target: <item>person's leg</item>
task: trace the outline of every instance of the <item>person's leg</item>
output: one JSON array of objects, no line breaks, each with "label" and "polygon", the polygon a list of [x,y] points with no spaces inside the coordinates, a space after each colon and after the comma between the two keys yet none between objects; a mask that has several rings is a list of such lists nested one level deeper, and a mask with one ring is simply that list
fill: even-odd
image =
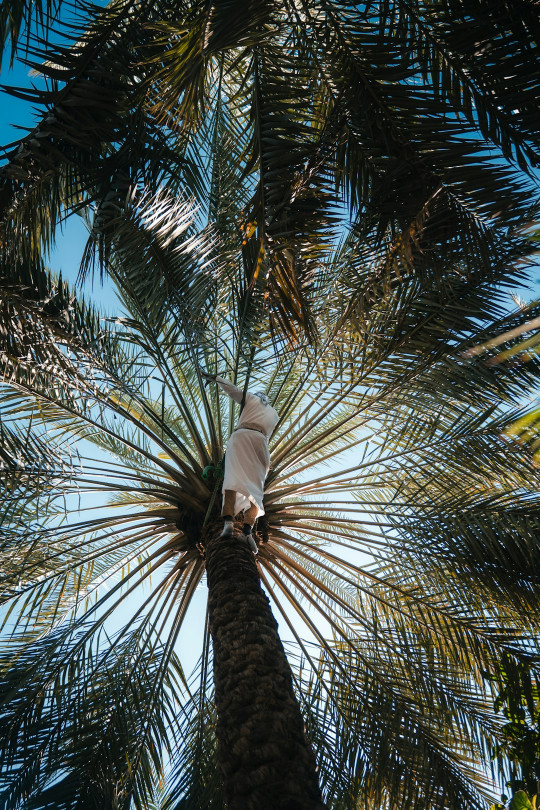
[{"label": "person's leg", "polygon": [[234,517],[235,506],[236,496],[236,492],[232,490],[225,490],[223,495],[223,505],[221,514],[223,518],[228,520],[233,521]]},{"label": "person's leg", "polygon": [[258,511],[259,511],[257,505],[251,503],[250,508],[244,511],[244,534],[250,533],[253,526],[257,517]]},{"label": "person's leg", "polygon": [[244,511],[244,521],[242,533],[245,535],[252,550],[256,555],[258,551],[257,545],[251,534],[251,530],[255,522],[258,512],[258,507],[252,503],[249,508]]},{"label": "person's leg", "polygon": [[234,529],[234,516],[236,496],[236,492],[232,490],[225,490],[224,493],[222,510],[221,514],[224,519],[224,527],[221,536],[224,537],[233,535]]}]

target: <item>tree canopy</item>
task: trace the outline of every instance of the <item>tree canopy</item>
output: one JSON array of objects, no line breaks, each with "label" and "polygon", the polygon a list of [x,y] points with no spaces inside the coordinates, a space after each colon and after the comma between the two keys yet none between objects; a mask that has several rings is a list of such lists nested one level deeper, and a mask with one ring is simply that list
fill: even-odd
[{"label": "tree canopy", "polygon": [[[258,537],[257,569],[285,639],[297,694],[328,808],[484,808],[492,790],[487,774],[493,744],[504,734],[493,706],[501,660],[538,667],[538,467],[528,445],[515,439],[515,423],[538,380],[538,357],[521,344],[523,322],[540,316],[537,305],[508,310],[509,291],[525,282],[535,245],[530,238],[537,164],[537,19],[526,3],[296,2],[213,3],[115,2],[103,7],[79,3],[72,29],[54,19],[60,4],[4,3],[0,15],[2,37],[22,49],[48,86],[11,91],[37,104],[37,126],[9,150],[0,186],[1,422],[3,644],[0,653],[0,783],[7,808],[223,808],[224,800],[217,759],[209,626],[201,627],[200,663],[193,673],[184,670],[180,635],[205,573],[205,549],[215,534],[220,495],[218,470],[236,412],[201,380],[200,365],[246,385],[263,381],[279,414]],[[108,319],[47,267],[47,253],[65,217],[84,216],[89,236],[79,274],[106,273],[118,289],[121,311]],[[494,362],[492,340],[502,334],[513,363]]]}]

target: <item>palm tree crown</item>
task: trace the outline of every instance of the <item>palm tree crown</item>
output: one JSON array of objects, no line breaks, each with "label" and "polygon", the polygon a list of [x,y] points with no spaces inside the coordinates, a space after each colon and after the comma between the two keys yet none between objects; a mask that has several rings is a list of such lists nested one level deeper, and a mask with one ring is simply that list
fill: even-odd
[{"label": "palm tree crown", "polygon": [[[511,351],[524,320],[538,311],[506,313],[504,289],[523,280],[532,247],[526,234],[537,149],[536,21],[523,5],[518,23],[507,4],[416,3],[254,2],[248,3],[116,2],[103,9],[84,4],[72,44],[27,51],[49,83],[45,90],[17,91],[44,109],[37,126],[8,155],[0,187],[1,364],[2,618],[5,640],[0,656],[1,786],[6,807],[215,808],[257,807],[222,779],[216,763],[223,754],[223,701],[216,712],[210,666],[220,609],[215,599],[200,631],[200,661],[191,674],[181,644],[200,587],[221,552],[215,544],[220,495],[219,465],[235,418],[234,406],[201,380],[200,366],[246,385],[262,379],[281,420],[273,437],[257,559],[240,559],[243,577],[261,582],[279,621],[292,671],[287,688],[297,696],[327,805],[338,810],[355,807],[482,808],[490,789],[485,766],[500,728],[491,692],[502,655],[537,665],[538,470],[528,450],[510,438],[519,400],[538,380],[538,358],[518,353],[511,368],[466,351],[504,332]],[[102,316],[47,270],[43,258],[64,216],[84,215],[90,231],[80,275],[99,268],[115,282],[123,309],[113,319]],[[0,33],[14,44],[35,9],[54,14],[57,4],[8,3],[0,11]],[[232,546],[222,558],[236,565]],[[223,650],[214,670],[223,675]]]}]

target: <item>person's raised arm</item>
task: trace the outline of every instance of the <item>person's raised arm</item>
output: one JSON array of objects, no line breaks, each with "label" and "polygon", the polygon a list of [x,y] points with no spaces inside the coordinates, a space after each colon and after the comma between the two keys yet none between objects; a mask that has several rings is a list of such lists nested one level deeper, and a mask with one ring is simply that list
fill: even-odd
[{"label": "person's raised arm", "polygon": [[242,403],[243,395],[243,391],[234,385],[234,384],[218,375],[210,374],[199,367],[199,371],[205,382],[205,387],[211,382],[215,382],[235,401],[240,404]]},{"label": "person's raised arm", "polygon": [[229,395],[233,400],[241,405],[243,396],[243,391],[237,387],[229,381],[217,375],[215,378],[216,383],[221,387],[223,391]]}]

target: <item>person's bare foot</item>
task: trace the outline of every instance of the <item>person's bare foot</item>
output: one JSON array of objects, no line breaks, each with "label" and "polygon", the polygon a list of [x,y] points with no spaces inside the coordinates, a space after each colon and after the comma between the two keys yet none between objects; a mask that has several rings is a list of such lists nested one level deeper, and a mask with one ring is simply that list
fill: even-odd
[{"label": "person's bare foot", "polygon": [[221,538],[232,537],[234,533],[234,522],[230,521],[225,521],[223,529],[220,535]]},{"label": "person's bare foot", "polygon": [[249,547],[254,554],[258,554],[258,547],[256,542],[251,533],[247,534],[242,533],[239,535],[239,539],[245,539]]}]

